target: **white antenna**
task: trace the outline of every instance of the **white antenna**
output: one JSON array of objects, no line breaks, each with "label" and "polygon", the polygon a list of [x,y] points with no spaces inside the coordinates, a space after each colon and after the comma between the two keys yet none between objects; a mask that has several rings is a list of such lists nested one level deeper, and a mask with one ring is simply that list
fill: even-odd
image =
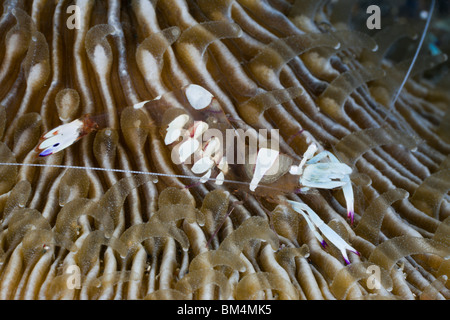
[{"label": "white antenna", "polygon": [[[0,162],[0,166],[7,166],[30,167],[35,167],[56,168],[65,169],[88,170],[96,171],[113,172],[131,174],[138,174],[149,175],[159,177],[183,178],[190,179],[195,179],[199,180],[206,179],[202,177],[185,175],[171,174],[152,172],[133,170],[119,169],[96,167],[90,167],[67,165],[41,164],[33,163],[16,163]],[[228,183],[239,184],[247,186],[251,184],[249,182],[234,180],[223,180],[223,182]],[[269,186],[261,185],[260,187],[277,190],[279,189]],[[217,178],[208,178],[207,181],[215,181]]]},{"label": "white antenna", "polygon": [[400,94],[400,93],[407,81],[417,59],[424,42],[425,37],[427,33],[432,16],[434,10],[435,4],[435,0],[432,0],[429,11],[427,16],[427,20],[421,36],[419,44],[412,61],[406,74],[404,78],[391,103],[391,106],[393,106],[398,98]]}]

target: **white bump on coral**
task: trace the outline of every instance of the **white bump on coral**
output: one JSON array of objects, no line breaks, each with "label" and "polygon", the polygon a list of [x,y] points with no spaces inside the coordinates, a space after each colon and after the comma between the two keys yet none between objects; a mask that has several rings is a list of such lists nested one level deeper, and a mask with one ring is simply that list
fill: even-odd
[{"label": "white bump on coral", "polygon": [[222,185],[224,181],[225,177],[224,178],[224,174],[225,173],[221,172],[217,175],[215,182],[216,185]]},{"label": "white bump on coral", "polygon": [[197,151],[200,146],[200,142],[198,140],[194,139],[187,139],[186,141],[182,143],[178,151],[179,153],[179,158],[182,163],[186,161],[191,155]]},{"label": "white bump on coral", "polygon": [[257,156],[256,161],[253,177],[250,183],[250,191],[254,191],[258,185],[260,181],[267,172],[272,167],[279,155],[279,151],[271,149],[265,148],[261,148],[258,152]]},{"label": "white bump on coral", "polygon": [[189,116],[188,116],[184,114],[177,117],[169,123],[164,141],[166,145],[168,145],[174,142],[182,135],[183,131],[182,129],[184,126],[189,120]]},{"label": "white bump on coral", "polygon": [[205,172],[213,167],[214,163],[214,161],[209,157],[203,157],[196,162],[195,162],[191,169],[192,172],[196,174],[200,174]]},{"label": "white bump on coral", "polygon": [[198,85],[192,84],[187,87],[185,93],[187,99],[192,107],[197,110],[200,110],[205,108],[211,103],[213,96],[209,91]]}]

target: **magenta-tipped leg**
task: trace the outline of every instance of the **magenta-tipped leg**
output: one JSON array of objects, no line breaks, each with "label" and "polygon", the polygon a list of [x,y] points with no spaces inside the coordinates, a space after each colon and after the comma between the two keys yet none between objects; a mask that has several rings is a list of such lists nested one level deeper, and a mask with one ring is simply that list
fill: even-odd
[{"label": "magenta-tipped leg", "polygon": [[348,214],[348,218],[350,219],[351,225],[353,225],[354,219],[354,213],[353,211],[349,211]]}]

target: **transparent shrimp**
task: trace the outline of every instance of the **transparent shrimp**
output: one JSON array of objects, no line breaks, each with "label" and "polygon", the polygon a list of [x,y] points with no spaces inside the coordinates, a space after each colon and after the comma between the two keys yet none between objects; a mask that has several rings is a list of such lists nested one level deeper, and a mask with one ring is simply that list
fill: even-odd
[{"label": "transparent shrimp", "polygon": [[[231,127],[217,102],[209,91],[198,85],[189,85],[177,90],[173,91],[153,99],[135,104],[132,108],[139,109],[144,109],[150,113],[155,125],[159,128],[164,142],[171,150],[172,161],[176,164],[191,164],[192,156],[196,161],[192,167],[192,172],[196,174],[203,174],[200,182],[206,182],[211,176],[212,168],[217,167],[219,171],[216,175],[216,184],[222,184],[227,170],[227,163],[221,152],[221,146],[217,136],[225,129],[219,126]],[[56,128],[43,135],[36,149],[40,157],[45,157],[64,150],[91,132],[108,127],[103,114],[91,115],[87,114],[80,118]],[[207,131],[213,134],[203,142]]]},{"label": "transparent shrimp", "polygon": [[[250,181],[240,181],[248,185],[249,191],[264,194],[262,190],[266,189],[273,194],[303,191],[313,188],[332,189],[342,187],[348,208],[348,216],[353,223],[353,193],[350,178],[352,170],[348,165],[342,163],[331,153],[324,151],[314,156],[318,148],[315,144],[311,144],[305,153],[299,165],[294,165],[295,159],[279,151],[276,145],[250,146],[244,143],[247,134],[235,129],[228,120],[214,96],[206,89],[197,85],[189,85],[177,90],[170,92],[151,100],[141,102],[133,106],[136,109],[144,109],[150,113],[166,146],[171,150],[171,159],[174,164],[190,165],[190,169],[201,183],[212,182],[218,186],[225,182],[238,183],[237,177],[247,176]],[[85,115],[81,118],[60,126],[43,135],[36,149],[41,157],[45,157],[65,149],[91,132],[107,126],[102,115]],[[303,204],[290,201],[291,207],[305,218],[319,241],[324,246],[325,242],[313,226],[319,229],[322,234],[340,249],[346,262],[349,262],[345,249],[358,253],[352,248],[320,219],[310,208]],[[235,142],[235,136],[241,144],[231,147],[226,143]],[[229,155],[230,150],[237,154]],[[248,157],[240,160],[243,155]]]}]

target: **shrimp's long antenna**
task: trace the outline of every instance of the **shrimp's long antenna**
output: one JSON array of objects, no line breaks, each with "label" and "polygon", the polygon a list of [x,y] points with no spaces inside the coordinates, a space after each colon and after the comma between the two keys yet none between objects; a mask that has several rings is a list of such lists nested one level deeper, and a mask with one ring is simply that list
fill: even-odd
[{"label": "shrimp's long antenna", "polygon": [[[399,97],[401,92],[405,85],[413,69],[415,63],[418,57],[428,31],[434,9],[435,5],[435,0],[432,0],[429,10],[426,22],[417,48],[415,52],[414,56],[402,82],[395,94],[393,99],[391,101],[385,116],[383,120],[386,122],[387,118],[392,114],[398,114],[395,108],[395,104]],[[398,124],[402,129],[414,136],[415,134],[408,125],[399,119]]]},{"label": "shrimp's long antenna", "polygon": [[[112,172],[132,174],[140,174],[156,176],[162,177],[181,178],[197,179],[201,179],[201,177],[184,175],[171,174],[151,172],[142,171],[134,170],[118,169],[97,167],[86,167],[82,166],[62,165],[46,164],[26,163],[10,163],[0,162],[0,166],[12,166],[35,167],[46,167],[66,169],[87,170],[97,171]],[[248,185],[250,183],[240,181],[228,180],[224,180],[224,182],[229,182]],[[213,177],[208,180],[215,180]]]},{"label": "shrimp's long antenna", "polygon": [[398,98],[409,77],[411,73],[415,63],[419,55],[421,49],[423,45],[431,20],[435,5],[435,0],[432,0],[428,14],[426,23],[424,28],[417,48],[414,56],[407,72],[404,78],[393,99],[391,103],[391,106],[393,106]]},{"label": "shrimp's long antenna", "polygon": [[[206,179],[202,177],[185,175],[150,172],[134,170],[119,169],[96,167],[90,167],[67,165],[41,164],[33,163],[16,163],[0,162],[0,166],[7,166],[40,167],[45,167],[65,169],[88,170],[96,171],[113,172],[131,174],[138,174],[149,175],[159,177],[181,178],[192,179]],[[227,183],[238,184],[248,186],[251,184],[249,182],[234,180],[226,180],[226,179],[222,182]],[[265,185],[260,185],[261,188],[276,190],[281,190],[277,188]],[[207,181],[215,181],[215,178],[208,178]]]}]

